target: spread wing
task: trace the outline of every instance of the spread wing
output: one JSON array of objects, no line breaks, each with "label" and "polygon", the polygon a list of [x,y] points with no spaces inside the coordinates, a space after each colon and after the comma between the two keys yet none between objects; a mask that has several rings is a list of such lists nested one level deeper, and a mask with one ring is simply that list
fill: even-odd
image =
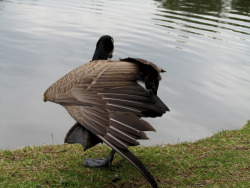
[{"label": "spread wing", "polygon": [[[129,146],[134,145],[138,145],[137,139],[148,139],[143,131],[154,131],[153,127],[145,121],[140,119],[140,117],[153,117],[160,116],[168,110],[167,106],[157,97],[155,89],[158,85],[160,78],[159,72],[161,72],[160,68],[153,64],[144,60],[128,58],[121,61],[111,61],[103,60],[93,61],[79,67],[66,75],[50,87],[45,93],[44,99],[63,105],[73,118],[82,125],[93,133],[104,137],[118,147],[125,149]],[[144,81],[148,89],[146,89],[136,82],[140,80]]]},{"label": "spread wing", "polygon": [[[79,67],[63,77],[54,84],[45,92],[44,101],[51,101],[63,105],[72,117],[83,126],[93,133],[128,160],[150,181],[152,185],[156,182],[140,161],[131,153],[127,149],[128,146],[134,146],[139,144],[138,139],[148,139],[143,131],[155,131],[153,127],[148,123],[139,117],[155,117],[160,116],[168,110],[167,106],[156,96],[160,78],[159,73],[164,71],[152,63],[139,59],[128,58],[121,61],[115,61],[99,60],[93,61]],[[146,89],[136,82],[140,80],[145,83]]]}]

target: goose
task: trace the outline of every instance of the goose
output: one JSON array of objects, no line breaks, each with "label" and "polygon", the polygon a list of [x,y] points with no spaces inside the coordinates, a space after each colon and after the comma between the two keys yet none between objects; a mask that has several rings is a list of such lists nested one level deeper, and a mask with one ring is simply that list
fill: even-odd
[{"label": "goose", "polygon": [[129,57],[118,61],[111,60],[114,49],[114,41],[112,37],[108,35],[104,35],[98,40],[94,54],[91,61],[78,67],[67,74],[50,86],[44,94],[44,102],[49,101],[62,105],[68,112],[76,122],[67,133],[64,142],[73,144],[74,143],[82,144],[84,151],[92,147],[101,142],[106,144],[113,149],[106,159],[85,159],[84,166],[89,167],[110,167],[115,153],[116,152],[130,162],[145,177],[152,187],[158,187],[157,183],[152,175],[137,157],[129,151],[128,146],[135,146],[139,145],[138,139],[148,139],[144,131],[156,131],[147,121],[140,119],[143,117],[158,117],[163,115],[169,109],[161,100],[157,95],[158,86],[161,79],[160,73],[166,72],[151,62],[142,59]]}]

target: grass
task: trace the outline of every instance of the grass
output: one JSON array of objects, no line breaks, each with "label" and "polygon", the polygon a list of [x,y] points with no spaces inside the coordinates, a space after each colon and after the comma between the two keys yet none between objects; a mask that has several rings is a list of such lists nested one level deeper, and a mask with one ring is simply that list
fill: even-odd
[{"label": "grass", "polygon": [[[241,130],[225,130],[218,133],[209,138],[204,139],[191,143],[187,142],[173,145],[164,145],[152,147],[131,147],[130,149],[134,154],[140,158],[154,176],[160,187],[250,187],[250,152],[250,120]],[[151,187],[144,178],[133,166],[116,154],[112,167],[108,169],[104,168],[87,168],[83,167],[83,160],[86,158],[97,158],[104,157],[108,154],[110,150],[107,146],[99,145],[84,152],[80,145],[59,145],[26,147],[15,150],[4,150],[0,152],[0,187],[102,187],[106,188],[111,187]]]}]

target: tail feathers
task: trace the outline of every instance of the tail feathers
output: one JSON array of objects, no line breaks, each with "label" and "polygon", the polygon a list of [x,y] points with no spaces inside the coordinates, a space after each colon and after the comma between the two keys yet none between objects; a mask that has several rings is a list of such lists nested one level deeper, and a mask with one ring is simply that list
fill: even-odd
[{"label": "tail feathers", "polygon": [[68,132],[65,138],[64,143],[75,144],[80,144],[84,147],[84,151],[85,151],[90,148],[101,142],[101,140],[92,133],[86,129],[80,124],[77,121],[71,128]]},{"label": "tail feathers", "polygon": [[107,140],[103,137],[98,135],[99,138],[118,153],[132,164],[136,169],[142,173],[142,174],[147,180],[151,185],[153,188],[157,188],[158,187],[157,183],[151,173],[149,172],[141,161],[127,149],[122,149],[114,145]]}]

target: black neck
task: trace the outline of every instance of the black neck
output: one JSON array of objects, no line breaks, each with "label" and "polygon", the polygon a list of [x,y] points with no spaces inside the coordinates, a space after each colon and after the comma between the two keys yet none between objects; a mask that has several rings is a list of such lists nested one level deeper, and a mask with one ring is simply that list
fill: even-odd
[{"label": "black neck", "polygon": [[97,47],[93,56],[92,60],[107,60],[108,58],[108,56],[107,51],[106,53],[102,45],[101,45]]}]

